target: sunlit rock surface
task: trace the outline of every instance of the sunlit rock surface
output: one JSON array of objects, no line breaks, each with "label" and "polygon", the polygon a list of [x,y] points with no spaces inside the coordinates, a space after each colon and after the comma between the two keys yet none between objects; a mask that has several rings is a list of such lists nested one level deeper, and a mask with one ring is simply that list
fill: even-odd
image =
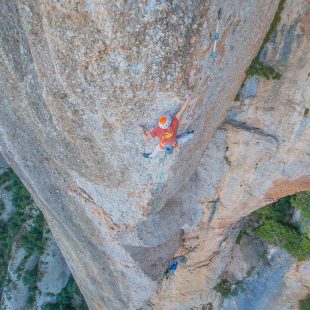
[{"label": "sunlit rock surface", "polygon": [[[265,53],[265,59],[282,73],[282,79],[276,82],[259,79],[249,83],[245,98],[235,104],[233,100],[245,76],[245,71],[258,51],[275,13],[279,1],[177,1],[172,3],[164,1],[34,1],[5,1],[0,4],[1,24],[0,81],[1,85],[0,146],[5,157],[24,182],[44,214],[63,254],[91,309],[133,309],[153,307],[157,309],[201,309],[211,301],[217,307],[218,297],[213,288],[224,267],[240,226],[239,219],[254,210],[285,195],[310,188],[309,153],[309,81],[309,8],[306,0],[287,1],[280,24]],[[168,110],[175,112],[188,94],[192,95],[189,108],[180,129],[195,129],[195,138],[166,160],[155,211],[155,196],[162,157],[147,161],[141,156],[142,150],[154,147],[155,143],[145,146],[137,125],[142,123],[151,128],[162,113]],[[222,8],[217,60],[214,65],[210,56],[218,9]],[[163,271],[175,256],[186,256],[186,263],[180,264],[175,275],[163,281]]]}]

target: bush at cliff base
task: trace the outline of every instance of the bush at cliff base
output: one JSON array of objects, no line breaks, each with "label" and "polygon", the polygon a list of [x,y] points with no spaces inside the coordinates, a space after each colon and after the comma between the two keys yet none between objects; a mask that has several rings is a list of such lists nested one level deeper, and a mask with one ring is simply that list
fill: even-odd
[{"label": "bush at cliff base", "polygon": [[[274,204],[261,209],[255,212],[250,216],[259,223],[259,227],[254,230],[254,234],[269,243],[285,249],[299,261],[310,259],[310,249],[309,228],[307,224],[310,220],[310,192],[304,192],[283,198]],[[302,221],[302,229],[298,228],[298,223],[290,222],[295,210],[300,210]]]}]

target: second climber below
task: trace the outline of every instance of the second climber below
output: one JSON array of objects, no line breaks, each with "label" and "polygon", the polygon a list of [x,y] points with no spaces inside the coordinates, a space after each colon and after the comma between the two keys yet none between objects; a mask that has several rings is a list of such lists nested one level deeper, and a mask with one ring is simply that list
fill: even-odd
[{"label": "second climber below", "polygon": [[151,153],[143,153],[144,158],[154,158],[157,154],[161,152],[172,153],[174,149],[178,148],[180,144],[181,144],[191,139],[193,136],[194,131],[189,131],[185,133],[178,135],[177,132],[179,127],[179,123],[182,117],[188,106],[189,99],[188,98],[182,106],[179,112],[173,117],[169,114],[162,116],[159,120],[158,126],[152,130],[148,132],[143,126],[142,129],[144,140],[147,141],[153,138],[158,137],[159,139],[159,143]]}]

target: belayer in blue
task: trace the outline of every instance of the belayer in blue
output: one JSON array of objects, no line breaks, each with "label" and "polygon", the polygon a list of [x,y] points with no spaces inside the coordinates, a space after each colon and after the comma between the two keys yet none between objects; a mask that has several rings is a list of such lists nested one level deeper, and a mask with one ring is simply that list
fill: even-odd
[{"label": "belayer in blue", "polygon": [[175,272],[178,266],[178,261],[173,261],[175,262],[170,263],[168,267],[164,273],[165,278],[168,279],[169,276]]}]

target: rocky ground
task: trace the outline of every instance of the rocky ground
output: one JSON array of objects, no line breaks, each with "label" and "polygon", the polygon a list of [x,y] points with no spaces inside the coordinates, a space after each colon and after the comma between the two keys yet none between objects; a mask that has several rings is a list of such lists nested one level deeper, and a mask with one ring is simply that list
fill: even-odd
[{"label": "rocky ground", "polygon": [[[79,292],[75,284],[72,284],[70,279],[71,273],[41,213],[34,204],[32,200],[14,173],[8,169],[10,168],[0,154],[0,201],[1,205],[0,216],[1,242],[0,267],[1,271],[0,280],[0,308],[4,310],[49,309],[60,309],[64,302],[69,307],[73,303],[76,309],[87,309]],[[68,285],[75,288],[76,291],[68,292]],[[72,300],[77,300],[76,305]]]},{"label": "rocky ground", "polygon": [[271,309],[300,309],[300,301],[305,300],[310,307],[310,241],[306,232],[302,227],[302,222],[292,221],[295,217],[295,213],[300,207],[303,211],[302,216],[309,226],[310,213],[306,211],[310,206],[310,192],[306,193],[299,193],[291,197],[287,197],[278,201],[277,203],[255,212],[243,220],[243,227],[222,275],[222,280],[215,288],[222,296],[220,309],[254,309],[258,310]]}]

